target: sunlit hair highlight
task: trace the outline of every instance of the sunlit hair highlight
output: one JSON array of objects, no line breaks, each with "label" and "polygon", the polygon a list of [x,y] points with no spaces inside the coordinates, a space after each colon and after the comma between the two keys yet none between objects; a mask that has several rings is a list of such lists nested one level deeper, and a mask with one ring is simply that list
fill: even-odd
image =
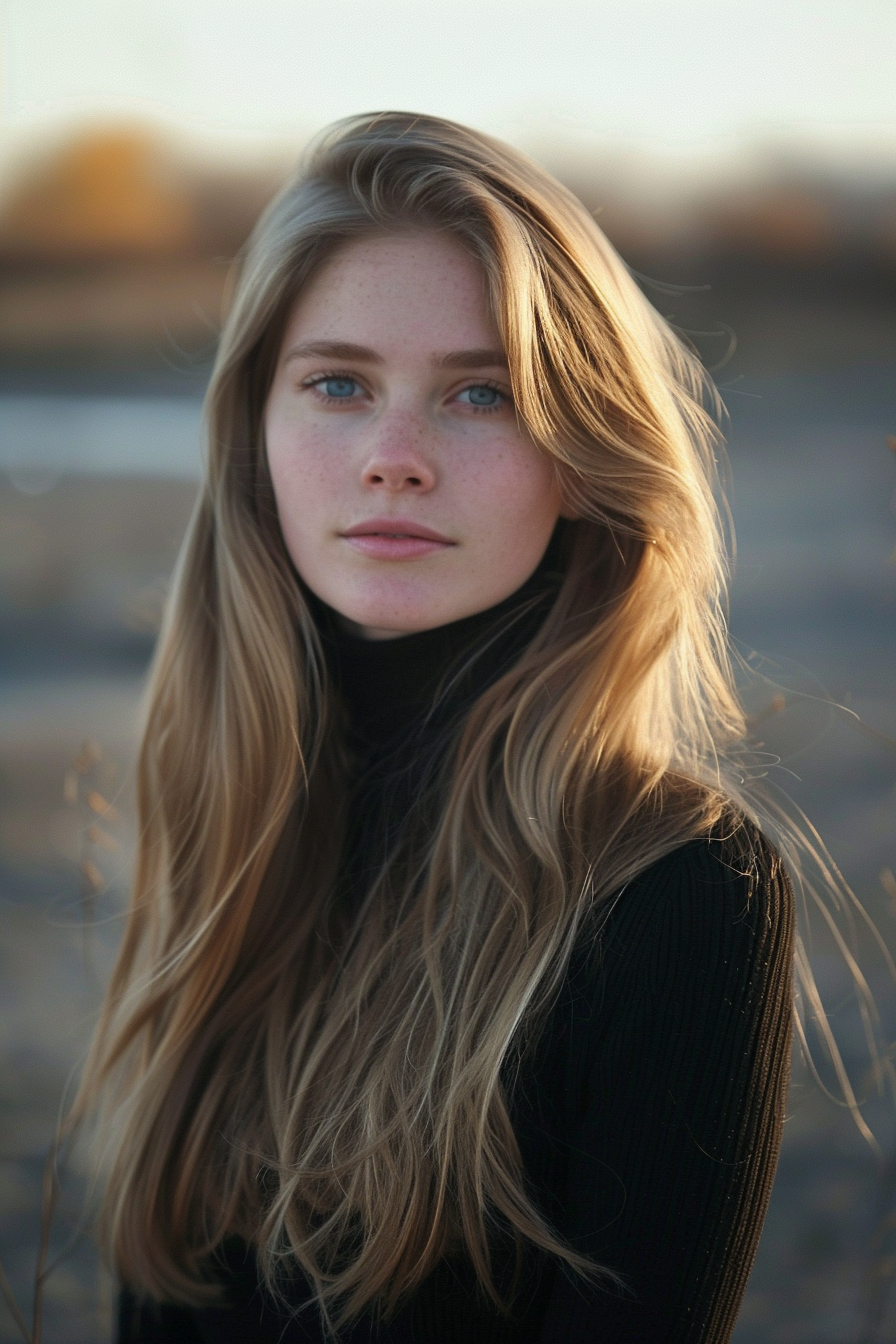
[{"label": "sunlit hair highlight", "polygon": [[[449,1253],[466,1253],[484,1291],[501,1301],[490,1258],[497,1232],[550,1253],[576,1272],[599,1273],[562,1241],[527,1195],[503,1083],[559,987],[574,942],[597,927],[608,898],[657,857],[717,824],[740,794],[727,754],[745,731],[726,653],[724,547],[714,495],[714,432],[701,368],[648,303],[584,207],[545,171],[505,145],[444,120],[390,112],[341,122],[325,134],[258,224],[240,266],[207,399],[208,470],[180,561],[153,671],[138,771],[140,840],[130,917],[77,1108],[98,1108],[104,1183],[103,1236],[121,1278],[156,1299],[209,1300],[208,1260],[229,1234],[253,1243],[275,1288],[297,1262],[326,1321],[335,1325],[370,1306],[387,1313]],[[507,352],[517,411],[538,446],[554,461],[568,510],[562,587],[543,625],[516,664],[476,699],[457,732],[437,785],[438,823],[428,835],[410,829],[354,916],[333,899],[346,807],[341,707],[329,681],[317,629],[281,540],[264,453],[262,416],[287,316],[305,284],[350,241],[379,231],[438,229],[458,239],[481,264]]]}]

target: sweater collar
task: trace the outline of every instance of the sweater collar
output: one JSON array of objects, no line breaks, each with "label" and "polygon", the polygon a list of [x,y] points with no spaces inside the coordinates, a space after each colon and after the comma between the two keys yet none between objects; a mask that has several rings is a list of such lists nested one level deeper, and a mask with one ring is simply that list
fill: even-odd
[{"label": "sweater collar", "polygon": [[360,746],[379,748],[401,743],[427,727],[445,727],[487,687],[511,667],[540,628],[555,599],[562,580],[556,546],[553,542],[535,572],[519,590],[489,609],[449,624],[388,640],[370,640],[346,632],[330,608],[323,608],[320,624],[328,666],[347,713],[351,738]]}]

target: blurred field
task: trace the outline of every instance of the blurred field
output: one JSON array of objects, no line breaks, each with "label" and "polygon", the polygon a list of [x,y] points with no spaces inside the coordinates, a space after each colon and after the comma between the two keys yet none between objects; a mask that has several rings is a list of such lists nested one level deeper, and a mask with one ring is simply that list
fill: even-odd
[{"label": "blurred field", "polygon": [[[276,175],[269,165],[236,205],[237,191],[166,168],[155,196],[146,192],[97,244],[86,205],[112,173],[138,179],[157,149],[143,142],[42,166],[0,219],[0,833],[2,839],[0,1253],[21,1302],[26,1303],[37,1248],[40,1169],[71,1074],[83,1052],[118,933],[133,838],[132,766],[141,688],[170,568],[195,495],[201,394],[230,256]],[[675,218],[607,208],[607,227],[639,269],[673,284],[648,294],[689,335],[710,366],[730,356],[716,376],[730,413],[731,498],[739,546],[730,624],[739,648],[765,676],[747,690],[762,725],[772,774],[814,821],[890,947],[896,948],[896,460],[885,439],[896,432],[896,248],[888,190],[847,198],[805,182],[789,194],[766,190],[691,214],[691,233]],[[871,1099],[866,1109],[886,1149],[881,1167],[845,1113],[826,1100],[797,1061],[783,1157],[760,1253],[736,1336],[737,1344],[865,1344],[896,1338],[896,1127],[893,1108]],[[97,1344],[109,1338],[109,1285],[101,1282],[84,1236],[47,1282],[46,1344]],[[853,1072],[864,1068],[842,965],[819,933],[814,962]],[[867,939],[861,944],[888,1040],[896,1040],[896,992]],[[58,1251],[77,1227],[84,1190],[76,1166],[68,1172],[53,1241]],[[103,759],[82,759],[76,801],[65,778],[87,739],[100,744]],[[599,193],[580,167],[568,174],[593,204]],[[0,1307],[0,1342],[18,1337]],[[114,814],[89,805],[90,791],[114,805]],[[103,886],[84,879],[85,862]]]}]

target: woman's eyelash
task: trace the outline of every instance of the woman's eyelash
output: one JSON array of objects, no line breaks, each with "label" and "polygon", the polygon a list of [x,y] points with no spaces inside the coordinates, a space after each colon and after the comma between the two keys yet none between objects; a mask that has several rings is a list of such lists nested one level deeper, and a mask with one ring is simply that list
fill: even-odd
[{"label": "woman's eyelash", "polygon": [[347,372],[339,371],[331,371],[313,375],[301,383],[303,387],[313,388],[330,381],[341,381],[354,383],[360,387],[360,384],[356,376]]}]

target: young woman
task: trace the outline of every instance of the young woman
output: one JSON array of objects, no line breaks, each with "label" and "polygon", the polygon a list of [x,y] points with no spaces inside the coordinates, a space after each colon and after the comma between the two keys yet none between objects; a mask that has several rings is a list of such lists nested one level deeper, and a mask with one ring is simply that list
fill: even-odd
[{"label": "young woman", "polygon": [[728,1340],[758,1240],[776,1161],[787,1081],[791,1016],[792,894],[778,859],[753,822],[730,760],[745,731],[726,656],[722,551],[713,494],[713,428],[703,408],[701,371],[648,304],[581,204],[537,166],[496,141],[437,119],[388,112],[336,125],[260,221],[243,260],[208,397],[209,468],[181,561],[154,671],[138,777],[141,835],[131,916],[78,1106],[98,1108],[105,1242],[122,1282],[119,1340],[598,1344]]}]

